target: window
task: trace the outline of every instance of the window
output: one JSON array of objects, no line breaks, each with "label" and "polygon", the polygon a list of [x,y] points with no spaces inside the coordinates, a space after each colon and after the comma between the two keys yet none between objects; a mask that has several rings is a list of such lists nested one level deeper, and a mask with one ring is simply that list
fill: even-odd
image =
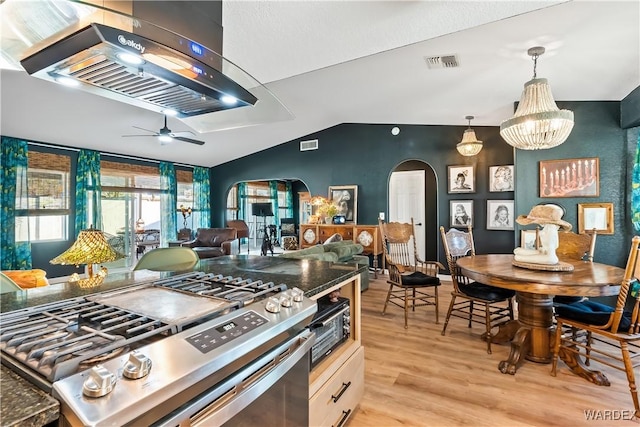
[{"label": "window", "polygon": [[19,183],[16,193],[16,241],[39,241],[64,240],[68,238],[69,211],[70,172],[71,158],[67,155],[34,151],[31,146],[28,155],[28,164],[26,188]]},{"label": "window", "polygon": [[193,208],[194,199],[193,196],[193,172],[190,170],[186,170],[176,169],[177,191],[177,204],[176,208],[179,213],[177,217],[177,222],[178,228],[184,228],[193,229],[192,224],[193,216],[183,217],[179,206],[183,206],[186,208]]}]

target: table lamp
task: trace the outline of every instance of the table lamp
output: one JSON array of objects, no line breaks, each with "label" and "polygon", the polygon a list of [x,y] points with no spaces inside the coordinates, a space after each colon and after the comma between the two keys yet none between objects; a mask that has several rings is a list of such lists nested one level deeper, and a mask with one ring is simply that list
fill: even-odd
[{"label": "table lamp", "polygon": [[[71,247],[61,254],[50,261],[51,264],[74,265],[87,264],[88,276],[88,281],[95,282],[93,269],[93,264],[115,261],[124,257],[124,255],[114,250],[107,242],[102,231],[97,229],[90,228],[81,231],[76,240]],[[106,269],[102,268],[95,276],[103,278],[106,274]],[[77,277],[77,272],[72,277]],[[77,281],[78,279],[72,281]]]}]

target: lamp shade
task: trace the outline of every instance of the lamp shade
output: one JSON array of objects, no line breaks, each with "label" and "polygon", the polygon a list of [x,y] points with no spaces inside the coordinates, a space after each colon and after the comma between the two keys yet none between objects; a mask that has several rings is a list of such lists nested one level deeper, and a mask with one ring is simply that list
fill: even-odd
[{"label": "lamp shade", "polygon": [[50,261],[51,264],[71,265],[90,264],[109,262],[124,258],[124,255],[114,250],[107,242],[102,231],[95,229],[87,229],[81,231],[78,237],[71,247],[61,254]]},{"label": "lamp shade", "polygon": [[468,129],[464,131],[462,140],[456,147],[459,153],[464,156],[474,156],[478,154],[482,149],[483,145],[482,141],[477,140],[477,138],[474,129]]},{"label": "lamp shade", "polygon": [[534,78],[526,83],[519,104],[513,117],[501,123],[500,134],[506,142],[516,148],[526,150],[548,149],[562,144],[568,137],[574,125],[574,116],[572,111],[559,109],[555,102],[546,78]]}]

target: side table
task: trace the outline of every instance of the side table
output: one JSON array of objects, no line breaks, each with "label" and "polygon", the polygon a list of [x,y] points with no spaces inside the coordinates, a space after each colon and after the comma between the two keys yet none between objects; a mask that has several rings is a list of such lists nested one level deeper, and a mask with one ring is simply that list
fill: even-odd
[{"label": "side table", "polygon": [[187,240],[176,240],[174,241],[169,241],[168,243],[168,247],[179,247],[183,244],[182,243],[189,241]]}]

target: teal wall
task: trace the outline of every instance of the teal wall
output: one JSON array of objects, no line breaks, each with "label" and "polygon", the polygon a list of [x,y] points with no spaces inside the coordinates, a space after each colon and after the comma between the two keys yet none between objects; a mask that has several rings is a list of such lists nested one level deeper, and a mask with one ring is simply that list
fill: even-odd
[{"label": "teal wall", "polygon": [[[629,211],[627,197],[630,185],[629,158],[628,152],[633,134],[637,133],[637,128],[628,130],[620,129],[620,102],[561,102],[557,106],[574,111],[575,121],[574,129],[565,143],[550,150],[534,151],[517,150],[515,157],[516,187],[516,210],[521,213],[527,213],[531,206],[543,202],[561,204],[566,210],[565,220],[571,223],[577,233],[578,203],[602,203],[606,202],[614,204],[614,235],[600,235],[597,237],[594,261],[621,266],[625,265],[633,232],[629,219]],[[540,198],[538,180],[539,168],[538,161],[543,160],[595,157],[599,158],[600,178],[600,197],[548,198]],[[632,146],[635,154],[635,141]]]},{"label": "teal wall", "polygon": [[[265,179],[297,179],[306,183],[312,195],[325,195],[329,185],[358,185],[358,224],[376,224],[378,212],[387,212],[387,186],[390,173],[404,161],[419,160],[431,166],[435,172],[437,183],[436,230],[439,225],[449,226],[449,200],[474,199],[474,234],[478,253],[510,253],[519,241],[518,232],[486,230],[486,199],[514,199],[514,193],[488,193],[488,166],[514,164],[516,176],[515,214],[526,214],[534,204],[544,201],[562,204],[567,210],[566,219],[577,228],[577,203],[596,202],[613,202],[615,207],[615,235],[597,237],[596,261],[624,266],[632,231],[629,224],[627,193],[627,171],[631,147],[635,151],[637,128],[626,130],[620,128],[620,102],[564,102],[557,105],[575,111],[575,126],[568,140],[554,149],[530,152],[518,150],[514,157],[514,150],[501,139],[498,127],[473,127],[485,146],[477,157],[465,158],[457,153],[455,146],[460,140],[465,126],[400,125],[401,131],[395,138],[390,132],[392,125],[342,124],[212,168],[212,220],[215,227],[224,224],[224,209],[228,189],[236,182]],[[600,157],[600,197],[579,199],[542,199],[538,197],[538,160],[546,159],[581,158]],[[447,195],[446,173],[448,165],[474,165],[476,169],[476,193]],[[299,152],[299,140],[319,139],[319,150]],[[440,261],[445,260],[439,238],[428,238],[428,246],[435,247]]]}]

